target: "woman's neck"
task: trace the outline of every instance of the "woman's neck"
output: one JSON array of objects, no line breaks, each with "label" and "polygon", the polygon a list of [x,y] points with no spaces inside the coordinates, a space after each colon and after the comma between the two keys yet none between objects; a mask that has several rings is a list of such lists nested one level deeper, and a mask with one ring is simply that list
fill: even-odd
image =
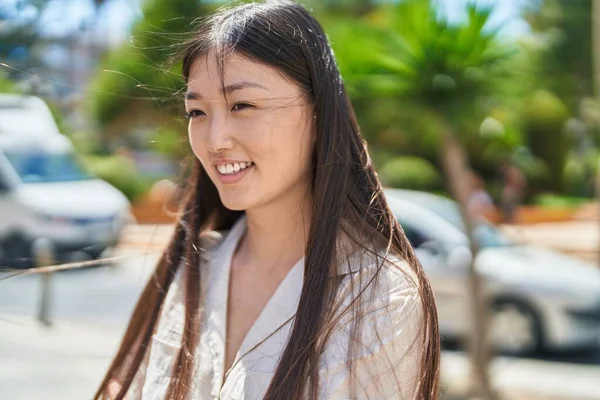
[{"label": "woman's neck", "polygon": [[[240,243],[237,254],[242,259],[255,265],[260,265],[266,268],[292,267],[304,254],[309,233],[312,211],[311,202],[309,196],[286,196],[288,199],[281,199],[261,208],[246,211],[247,228],[246,233]],[[297,198],[305,199],[300,202]]]}]

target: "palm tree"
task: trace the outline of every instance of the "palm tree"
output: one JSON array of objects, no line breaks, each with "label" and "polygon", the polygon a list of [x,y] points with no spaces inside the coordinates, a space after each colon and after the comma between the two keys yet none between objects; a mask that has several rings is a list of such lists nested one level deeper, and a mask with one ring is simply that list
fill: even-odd
[{"label": "palm tree", "polygon": [[[487,25],[492,9],[467,5],[467,19],[461,23],[451,24],[437,14],[434,5],[428,0],[408,0],[397,4],[382,7],[367,16],[362,22],[334,24],[332,31],[335,49],[340,61],[340,66],[355,88],[365,89],[400,97],[423,109],[427,115],[436,115],[440,133],[440,163],[449,183],[448,188],[460,205],[473,256],[470,267],[470,286],[473,326],[470,344],[472,371],[471,394],[480,398],[491,399],[497,397],[491,387],[487,369],[489,354],[486,344],[486,326],[487,300],[473,262],[478,252],[478,245],[473,235],[474,222],[466,207],[470,189],[466,177],[468,161],[461,143],[461,128],[464,118],[479,118],[484,100],[494,93],[494,77],[501,63],[509,54],[497,41],[497,31],[487,29]],[[335,38],[341,39],[336,47]]]}]

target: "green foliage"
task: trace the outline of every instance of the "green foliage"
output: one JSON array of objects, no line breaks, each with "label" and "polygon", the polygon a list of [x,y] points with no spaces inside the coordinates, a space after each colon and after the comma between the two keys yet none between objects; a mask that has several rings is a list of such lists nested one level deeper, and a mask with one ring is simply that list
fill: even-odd
[{"label": "green foliage", "polygon": [[190,149],[187,136],[185,134],[185,130],[180,130],[170,129],[167,127],[162,127],[155,130],[151,135],[150,140],[152,149],[173,159],[180,160],[189,155]]},{"label": "green foliage", "polygon": [[374,89],[383,92],[390,91],[413,101],[419,102],[450,119],[456,110],[464,110],[465,106],[474,107],[479,96],[488,94],[487,89],[496,64],[507,56],[507,51],[497,44],[495,30],[485,30],[492,9],[467,6],[468,19],[464,23],[453,25],[442,19],[437,14],[435,8],[429,0],[409,0],[387,7],[383,7],[371,18],[379,23],[371,37],[361,40],[366,48],[368,39],[375,55],[373,59],[374,69],[380,71],[373,84]]},{"label": "green foliage", "polygon": [[140,126],[152,130],[157,126],[168,125],[167,130],[181,130],[184,126],[182,120],[177,117],[182,115],[182,98],[176,94],[183,88],[183,80],[180,73],[180,64],[172,59],[193,31],[193,21],[201,17],[217,5],[209,6],[200,1],[176,0],[167,2],[160,0],[146,0],[143,9],[143,18],[133,27],[133,37],[131,43],[121,46],[107,55],[102,68],[92,85],[93,96],[89,105],[89,109],[94,119],[107,136],[116,137],[126,135]]},{"label": "green foliage", "polygon": [[87,131],[74,131],[68,135],[76,150],[80,153],[85,155],[100,154],[100,145],[99,138]]},{"label": "green foliage", "polygon": [[[396,130],[414,136],[423,134],[422,127],[430,118],[418,120],[413,111],[418,108],[425,110],[418,114],[428,116],[435,115],[439,126],[432,130],[440,130],[440,121],[462,135],[476,133],[462,128],[478,126],[493,103],[488,100],[494,81],[501,71],[498,64],[512,53],[496,41],[496,31],[486,28],[492,10],[471,5],[467,7],[468,19],[463,23],[451,24],[439,17],[432,2],[427,0],[410,0],[382,6],[358,22],[340,18],[328,21],[326,26],[332,41],[341,71],[347,82],[355,103],[362,104],[362,98],[391,98],[411,106],[404,110],[397,108]],[[363,116],[361,105],[357,106],[359,121],[370,120]],[[387,130],[378,130],[367,135],[375,136]],[[367,122],[367,130],[372,126]]]},{"label": "green foliage", "polygon": [[563,171],[569,150],[568,145],[568,139],[565,133],[565,124],[569,116],[568,110],[562,101],[550,92],[544,91],[537,91],[530,99],[526,112],[525,130],[529,148],[534,155],[542,159],[548,167],[549,177],[548,187],[559,192],[563,189]]},{"label": "green foliage", "polygon": [[[434,2],[426,0],[409,0],[380,6],[371,13],[358,20],[332,16],[324,21],[342,73],[349,88],[363,135],[370,142],[375,166],[382,166],[382,177],[390,182],[390,158],[395,154],[411,154],[423,158],[432,168],[439,163],[441,134],[450,131],[460,138],[475,166],[486,171],[485,176],[493,175],[499,161],[522,143],[516,117],[503,111],[502,104],[494,95],[502,85],[498,82],[512,71],[509,61],[515,50],[498,43],[495,31],[487,26],[491,10],[470,5],[467,9],[468,19],[457,24],[450,24],[438,15]],[[484,119],[493,113],[503,126],[502,135],[488,135],[479,131]],[[400,177],[399,185],[405,185],[400,174],[392,174]]]},{"label": "green foliage", "polygon": [[356,17],[364,15],[373,10],[378,0],[329,0],[325,1],[321,0],[304,0],[302,3],[310,6],[314,13],[318,15],[320,21],[324,16],[354,16]]},{"label": "green foliage", "polygon": [[[529,64],[527,59],[513,60],[519,53],[516,46],[508,46],[498,40],[496,30],[490,28],[488,23],[492,10],[471,4],[467,8],[467,20],[451,24],[437,13],[435,2],[427,0],[408,0],[381,6],[358,22],[335,18],[326,23],[341,71],[349,88],[363,133],[372,145],[380,150],[374,157],[375,165],[383,165],[380,171],[383,180],[388,184],[430,190],[440,183],[435,164],[439,164],[441,136],[446,133],[454,134],[459,138],[477,171],[488,177],[495,176],[498,164],[522,144],[519,114],[512,112],[513,102],[504,100],[508,92],[515,99],[521,99],[527,86],[519,83],[507,88],[505,79],[514,75],[514,64],[520,63],[524,72]],[[412,154],[421,157],[414,168],[417,172],[405,179],[404,174],[412,174],[413,165],[405,166],[389,159],[394,154]],[[528,70],[522,77],[523,82],[530,83]],[[391,181],[396,176],[399,182]]]},{"label": "green foliage", "polygon": [[130,201],[134,201],[149,190],[153,182],[142,177],[131,160],[123,156],[116,155],[114,156],[88,156],[84,159],[84,163],[87,169],[94,175],[106,181],[121,191]]},{"label": "green foliage", "polygon": [[440,189],[442,180],[436,167],[430,162],[422,158],[411,156],[400,156],[387,161],[379,171],[379,175],[384,185],[397,188],[431,191]]},{"label": "green foliage", "polygon": [[484,175],[494,175],[498,167],[506,158],[511,156],[523,143],[521,132],[514,127],[514,122],[510,120],[512,116],[508,116],[504,115],[503,110],[492,110],[491,115],[482,121],[479,127],[479,136],[473,135],[466,138],[465,144],[473,166]]},{"label": "green foliage", "polygon": [[569,159],[565,165],[563,173],[563,180],[565,184],[565,193],[572,195],[585,195],[590,190],[590,185],[593,181],[590,180],[583,161],[579,159]]},{"label": "green foliage", "polygon": [[441,128],[439,118],[429,110],[416,104],[410,102],[387,98],[365,98],[364,101],[356,101],[355,104],[363,135],[371,144],[374,148],[382,149],[393,154],[409,153],[431,160],[436,160],[439,152],[439,135]]},{"label": "green foliage", "polygon": [[559,195],[549,193],[545,193],[534,197],[533,204],[543,207],[552,208],[576,208],[590,200],[588,198]]},{"label": "green foliage", "polygon": [[0,72],[0,93],[18,93],[19,91],[15,85],[6,75],[1,69]]},{"label": "green foliage", "polygon": [[545,87],[556,94],[567,103],[572,112],[578,110],[580,100],[593,94],[592,55],[592,0],[544,0],[539,2],[539,7],[531,7],[526,16],[534,32],[538,34],[544,45],[540,52],[537,66],[540,71],[540,79]]},{"label": "green foliage", "polygon": [[563,173],[564,193],[571,196],[578,196],[593,197],[595,194],[595,177],[598,169],[599,155],[597,150],[592,149],[588,149],[585,155],[575,151],[569,155]]}]

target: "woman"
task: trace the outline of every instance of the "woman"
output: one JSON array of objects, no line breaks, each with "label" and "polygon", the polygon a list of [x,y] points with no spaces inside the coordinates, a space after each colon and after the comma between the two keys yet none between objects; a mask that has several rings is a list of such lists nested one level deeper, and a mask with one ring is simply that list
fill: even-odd
[{"label": "woman", "polygon": [[388,207],[361,136],[330,47],[322,28],[303,7],[289,1],[242,5],[222,11],[204,23],[187,46],[183,58],[183,73],[187,86],[185,104],[189,122],[189,141],[196,157],[188,192],[173,238],[141,296],[119,350],[95,398],[172,399],[335,399],[358,398],[385,399],[435,399],[438,392],[439,340],[434,300],[429,284],[405,236]]}]

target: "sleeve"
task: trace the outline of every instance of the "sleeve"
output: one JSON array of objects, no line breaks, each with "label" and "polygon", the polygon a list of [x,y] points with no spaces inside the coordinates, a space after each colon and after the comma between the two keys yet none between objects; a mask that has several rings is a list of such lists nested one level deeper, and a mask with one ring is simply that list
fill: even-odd
[{"label": "sleeve", "polygon": [[[320,383],[320,398],[325,399],[338,400],[354,398],[359,399],[396,399],[409,400],[416,399],[423,340],[423,313],[418,289],[407,287],[406,282],[369,299],[362,313],[362,325],[357,338],[353,334],[351,321],[347,321],[331,338],[332,344],[325,355],[325,361],[319,373]],[[354,352],[348,352],[349,345],[355,348]]]},{"label": "sleeve", "polygon": [[180,266],[169,289],[158,319],[156,328],[148,343],[148,348],[127,392],[125,400],[142,400],[145,386],[154,385],[158,379],[162,383],[171,371],[171,363],[176,359],[183,330],[185,313],[183,288],[184,282],[184,268]]},{"label": "sleeve", "polygon": [[[173,281],[167,293],[164,305],[161,310],[155,331],[150,340],[145,356],[140,365],[127,392],[125,400],[141,400],[149,397],[148,393],[152,393],[151,398],[160,398],[166,390],[174,362],[179,350],[185,322],[185,306],[184,289],[185,269],[182,264],[178,269]],[[200,245],[202,262],[209,262],[210,254],[222,241],[227,232],[216,232],[212,231],[203,233],[200,237]],[[118,383],[114,382],[109,385],[114,385],[118,392]]]}]

